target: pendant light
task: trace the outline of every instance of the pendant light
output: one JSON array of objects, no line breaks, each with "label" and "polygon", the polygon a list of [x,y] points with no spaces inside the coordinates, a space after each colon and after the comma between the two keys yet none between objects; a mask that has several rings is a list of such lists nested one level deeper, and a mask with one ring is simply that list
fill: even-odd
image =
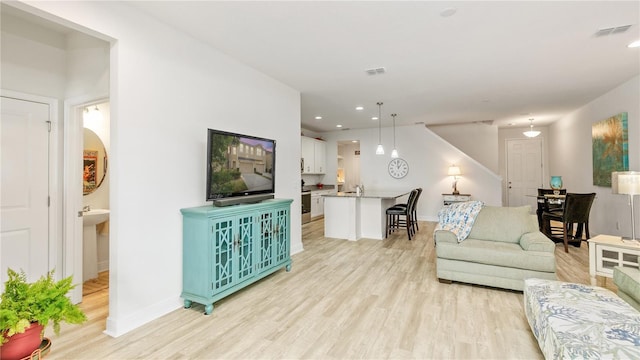
[{"label": "pendant light", "polygon": [[398,158],[398,152],[396,148],[396,143],[395,124],[395,117],[398,115],[394,113],[395,114],[391,114],[391,115],[393,119],[393,149],[391,154],[391,158]]},{"label": "pendant light", "polygon": [[379,142],[376,150],[376,154],[379,155],[384,155],[384,150],[383,146],[381,142],[381,123],[382,119],[381,114],[381,107],[383,104],[383,102],[377,102],[377,104],[379,107],[379,115],[378,119],[379,125]]},{"label": "pendant light", "polygon": [[533,118],[531,118],[530,120],[529,118],[530,124],[530,130],[523,132],[524,135],[530,138],[533,138],[537,136],[542,132],[538,131],[534,131],[533,128],[533,123],[532,125]]}]

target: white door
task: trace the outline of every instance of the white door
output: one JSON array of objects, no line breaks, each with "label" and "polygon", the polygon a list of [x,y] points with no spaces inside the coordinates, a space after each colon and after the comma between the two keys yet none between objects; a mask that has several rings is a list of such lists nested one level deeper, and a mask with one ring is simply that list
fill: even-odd
[{"label": "white door", "polygon": [[0,232],[0,269],[2,282],[6,281],[6,273],[8,266],[17,271],[21,269],[25,271],[30,282],[34,281],[50,269],[49,262],[49,136],[50,132],[49,105],[35,102],[1,97],[1,108],[0,151],[1,155]]},{"label": "white door", "polygon": [[537,207],[537,189],[542,186],[542,141],[538,138],[523,140],[507,140],[507,182],[508,206],[514,206],[531,205],[534,212]]}]

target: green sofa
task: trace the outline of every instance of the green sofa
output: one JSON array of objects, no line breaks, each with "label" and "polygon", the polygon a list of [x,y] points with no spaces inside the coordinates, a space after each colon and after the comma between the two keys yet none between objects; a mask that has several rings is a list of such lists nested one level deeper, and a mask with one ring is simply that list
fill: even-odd
[{"label": "green sofa", "polygon": [[528,278],[536,278],[556,280],[555,244],[539,231],[536,215],[530,215],[530,207],[500,207],[484,206],[478,214],[468,237],[460,242],[452,231],[444,230],[435,230],[437,278],[442,282],[450,283],[454,281],[522,291],[524,287],[524,280]]},{"label": "green sofa", "polygon": [[618,289],[618,296],[624,300],[637,310],[640,311],[640,270],[635,268],[615,266],[614,269],[613,280]]}]

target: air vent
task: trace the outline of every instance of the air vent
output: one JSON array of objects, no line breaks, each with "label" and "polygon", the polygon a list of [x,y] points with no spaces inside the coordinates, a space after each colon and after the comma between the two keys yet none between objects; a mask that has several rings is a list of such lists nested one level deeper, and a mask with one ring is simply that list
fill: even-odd
[{"label": "air vent", "polygon": [[384,67],[380,67],[378,68],[374,68],[365,70],[366,73],[371,76],[373,75],[377,75],[384,74],[386,71]]},{"label": "air vent", "polygon": [[621,26],[609,28],[606,28],[598,30],[594,35],[597,37],[612,35],[620,33],[622,33],[628,30],[632,25],[625,25]]}]

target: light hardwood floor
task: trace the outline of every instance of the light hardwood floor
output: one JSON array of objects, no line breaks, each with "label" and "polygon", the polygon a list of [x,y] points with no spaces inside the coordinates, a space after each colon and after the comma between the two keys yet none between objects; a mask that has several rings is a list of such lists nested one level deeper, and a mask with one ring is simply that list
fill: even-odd
[{"label": "light hardwood floor", "polygon": [[[432,236],[435,223],[421,221],[419,234],[410,242],[403,233],[397,233],[385,241],[363,240],[355,242],[324,238],[322,220],[303,225],[304,252],[294,255],[292,271],[288,273],[282,270],[243,290],[216,303],[212,314],[204,317],[202,305],[174,311],[140,328],[117,338],[111,338],[103,334],[107,313],[108,293],[105,289],[87,296],[82,304],[90,320],[82,326],[64,325],[60,336],[47,335],[53,343],[49,359],[350,359],[404,359],[542,359],[541,353],[524,316],[522,293],[457,283],[441,284],[436,280],[434,246]],[[559,280],[589,284],[587,246],[583,243],[581,248],[570,247],[568,255],[559,244],[556,249]],[[610,279],[599,278],[599,284],[615,291]]]}]

